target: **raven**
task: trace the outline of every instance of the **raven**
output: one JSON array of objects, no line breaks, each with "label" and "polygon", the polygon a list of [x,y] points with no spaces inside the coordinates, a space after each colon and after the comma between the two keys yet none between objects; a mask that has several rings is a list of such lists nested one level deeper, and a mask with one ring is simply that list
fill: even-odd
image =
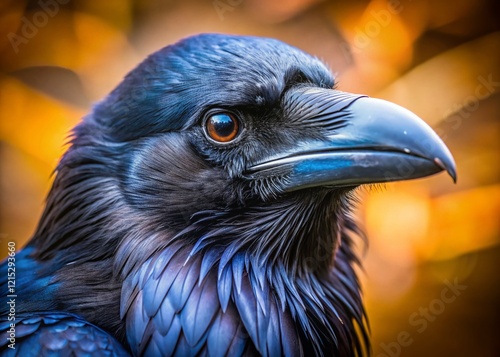
[{"label": "raven", "polygon": [[332,73],[320,60],[275,39],[211,34],[203,34],[184,39],[147,57],[74,128],[70,147],[59,162],[54,182],[36,232],[27,246],[2,264],[2,292],[8,291],[7,270],[10,262],[15,262],[14,314],[7,303],[0,306],[2,355],[68,355],[72,354],[170,356],[246,356],[361,355],[369,351],[368,327],[355,268],[359,263],[354,250],[354,240],[363,236],[351,214],[356,187],[365,184],[417,178],[445,170],[456,180],[454,159],[440,138],[417,116],[393,103],[339,91]]}]

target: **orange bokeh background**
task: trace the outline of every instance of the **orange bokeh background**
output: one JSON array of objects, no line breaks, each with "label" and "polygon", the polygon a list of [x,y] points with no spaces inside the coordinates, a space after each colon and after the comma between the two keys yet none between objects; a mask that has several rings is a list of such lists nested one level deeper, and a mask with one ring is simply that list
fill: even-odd
[{"label": "orange bokeh background", "polygon": [[[275,37],[322,58],[338,76],[340,89],[386,99],[407,107],[428,122],[449,146],[457,161],[458,181],[456,185],[444,174],[425,179],[360,189],[359,220],[370,240],[367,252],[360,247],[365,269],[361,274],[372,328],[374,356],[497,356],[500,352],[499,331],[496,322],[500,316],[500,279],[497,274],[500,258],[500,39],[499,4],[494,0],[458,0],[454,2],[423,0],[363,0],[349,1],[293,0],[289,1],[237,0],[164,1],[156,0],[41,0],[37,1],[11,0],[0,3],[0,231],[2,258],[6,250],[6,242],[14,240],[20,246],[30,238],[43,208],[43,201],[51,182],[51,173],[64,150],[68,132],[91,108],[91,104],[103,98],[147,54],[186,36],[202,32],[217,32]],[[461,284],[452,301],[443,298],[442,291],[455,282]]]}]

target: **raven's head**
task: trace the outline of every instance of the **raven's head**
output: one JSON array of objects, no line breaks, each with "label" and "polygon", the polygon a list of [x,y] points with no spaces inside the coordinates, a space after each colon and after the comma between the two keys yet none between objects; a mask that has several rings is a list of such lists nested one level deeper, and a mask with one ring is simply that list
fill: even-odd
[{"label": "raven's head", "polygon": [[[335,78],[320,60],[278,41],[263,38],[200,34],[154,53],[129,74],[119,86],[75,129],[71,147],[60,162],[56,179],[33,244],[37,246],[37,259],[58,261],[62,299],[77,299],[80,309],[71,308],[85,315],[85,290],[77,287],[113,283],[116,289],[122,289],[121,313],[124,319],[142,288],[135,277],[158,263],[164,270],[173,256],[182,256],[183,267],[189,261],[199,265],[200,282],[214,268],[220,303],[225,312],[232,303],[238,307],[238,290],[227,286],[224,276],[228,266],[233,270],[230,281],[247,280],[260,304],[258,287],[269,286],[281,308],[290,313],[297,326],[295,330],[302,342],[301,350],[345,352],[360,344],[354,324],[365,325],[357,281],[352,265],[356,263],[349,234],[358,232],[349,213],[353,189],[363,184],[418,178],[446,170],[455,179],[454,159],[438,136],[421,120],[409,111],[385,101],[347,93],[336,89]],[[265,343],[242,316],[243,323],[258,351],[265,354]],[[144,351],[144,339],[132,336],[127,332],[132,351]],[[95,280],[97,261],[100,277]]]}]

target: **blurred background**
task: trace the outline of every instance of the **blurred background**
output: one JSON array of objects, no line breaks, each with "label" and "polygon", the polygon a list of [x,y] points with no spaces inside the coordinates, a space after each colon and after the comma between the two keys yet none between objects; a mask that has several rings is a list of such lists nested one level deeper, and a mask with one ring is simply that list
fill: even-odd
[{"label": "blurred background", "polygon": [[498,272],[500,265],[500,2],[492,0],[433,1],[429,0],[366,0],[348,1],[294,0],[202,0],[198,1],[132,0],[3,0],[0,4],[0,219],[1,258],[6,256],[7,241],[14,241],[21,247],[30,237],[43,208],[43,202],[51,183],[51,173],[64,150],[69,130],[146,55],[181,38],[201,32],[247,34],[278,38],[322,58],[338,76],[340,89],[386,99],[407,107],[428,122],[449,146],[457,161],[459,182],[455,185],[445,173],[428,179],[389,184],[382,187],[361,189],[357,215],[369,238],[369,249],[360,248],[366,270],[361,273],[372,331],[374,356],[500,356],[500,280]]}]

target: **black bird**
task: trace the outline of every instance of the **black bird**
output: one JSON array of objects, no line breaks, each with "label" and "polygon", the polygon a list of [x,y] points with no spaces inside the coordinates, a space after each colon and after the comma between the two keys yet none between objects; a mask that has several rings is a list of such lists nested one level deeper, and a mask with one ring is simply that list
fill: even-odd
[{"label": "black bird", "polygon": [[[414,114],[389,102],[337,91],[334,77],[321,61],[280,41],[264,38],[206,34],[188,38],[154,53],[129,74],[74,130],[70,147],[60,161],[46,207],[32,240],[15,255],[15,339],[13,348],[10,304],[1,304],[2,355],[65,355],[89,352],[95,355],[195,356],[304,355],[346,356],[361,355],[369,351],[366,319],[355,269],[358,261],[353,250],[353,240],[362,235],[350,214],[356,186],[422,177],[445,170],[455,179],[454,158],[436,134]],[[2,264],[2,293],[8,291],[7,260]]]}]

